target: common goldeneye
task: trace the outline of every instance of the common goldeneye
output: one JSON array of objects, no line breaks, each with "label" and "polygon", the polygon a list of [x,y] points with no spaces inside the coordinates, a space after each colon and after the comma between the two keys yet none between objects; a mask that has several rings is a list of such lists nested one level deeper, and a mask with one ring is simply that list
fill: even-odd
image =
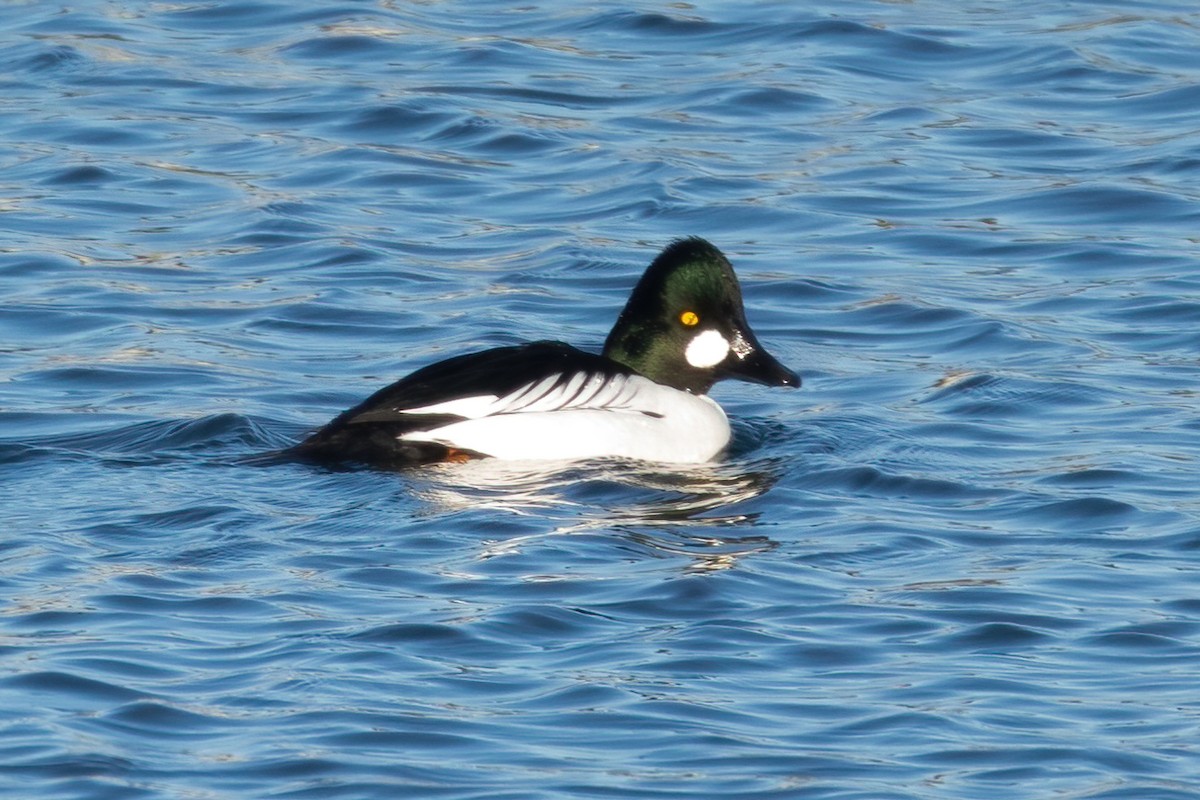
[{"label": "common goldeneye", "polygon": [[706,394],[715,382],[730,377],[769,385],[798,387],[802,380],[763,349],[746,322],[740,288],[730,262],[715,246],[698,237],[673,241],[648,267],[608,336],[600,356],[558,341],[540,341],[463,355],[429,365],[384,388],[340,415],[290,451],[294,456],[321,463],[358,463],[386,469],[483,457],[507,459],[582,459],[612,456],[663,462],[691,463],[712,460],[730,442],[731,430],[724,410]]}]

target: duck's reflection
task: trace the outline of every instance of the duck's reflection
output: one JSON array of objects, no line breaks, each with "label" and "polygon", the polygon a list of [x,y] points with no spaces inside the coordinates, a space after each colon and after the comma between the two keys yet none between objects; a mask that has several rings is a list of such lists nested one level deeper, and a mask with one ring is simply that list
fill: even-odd
[{"label": "duck's reflection", "polygon": [[429,470],[421,486],[414,487],[427,505],[428,514],[482,509],[547,519],[548,530],[485,542],[480,557],[485,559],[511,554],[548,537],[613,532],[651,556],[686,556],[692,570],[716,570],[730,567],[742,557],[776,547],[776,543],[764,535],[735,535],[758,522],[758,512],[740,507],[765,493],[779,478],[778,465],[772,462],[703,464],[683,467],[622,460],[607,460],[570,464],[559,462],[507,462],[499,460],[481,460]]}]

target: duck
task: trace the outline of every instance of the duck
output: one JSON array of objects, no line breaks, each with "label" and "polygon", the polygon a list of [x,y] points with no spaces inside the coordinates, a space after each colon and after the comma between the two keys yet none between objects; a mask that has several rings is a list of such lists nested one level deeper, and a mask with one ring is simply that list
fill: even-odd
[{"label": "duck", "polygon": [[612,457],[673,464],[704,463],[718,458],[731,441],[731,427],[724,409],[707,394],[717,381],[735,379],[771,386],[800,388],[801,378],[764,349],[747,323],[740,286],[729,259],[703,237],[675,239],[658,254],[637,282],[598,355],[559,341],[542,340],[459,355],[422,367],[343,412],[290,450],[297,459],[325,465],[356,465],[392,470],[436,463],[481,459],[577,461]]}]

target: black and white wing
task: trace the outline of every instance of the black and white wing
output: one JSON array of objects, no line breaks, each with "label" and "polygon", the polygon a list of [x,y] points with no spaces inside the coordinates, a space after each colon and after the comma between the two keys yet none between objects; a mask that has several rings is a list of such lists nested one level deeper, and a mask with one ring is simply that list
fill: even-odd
[{"label": "black and white wing", "polygon": [[637,379],[625,372],[606,370],[589,371],[585,365],[576,365],[573,371],[555,372],[529,381],[503,394],[478,394],[401,410],[404,416],[435,416],[448,415],[464,419],[478,419],[499,415],[561,411],[576,409],[589,409],[615,411],[639,411],[634,406],[637,390]]},{"label": "black and white wing", "polygon": [[376,393],[330,422],[291,451],[297,456],[321,462],[357,462],[390,467],[440,460],[450,448],[428,440],[422,435],[457,422],[495,416],[584,408],[639,413],[631,403],[643,378],[614,361],[558,342],[536,342],[459,356],[427,366]]}]

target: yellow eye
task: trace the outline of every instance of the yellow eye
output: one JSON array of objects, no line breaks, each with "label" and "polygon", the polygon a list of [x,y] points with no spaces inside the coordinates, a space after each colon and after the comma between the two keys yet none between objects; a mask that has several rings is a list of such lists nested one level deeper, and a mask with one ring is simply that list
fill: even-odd
[{"label": "yellow eye", "polygon": [[683,312],[680,316],[680,321],[684,326],[693,327],[699,323],[699,316],[694,312],[689,310]]}]

